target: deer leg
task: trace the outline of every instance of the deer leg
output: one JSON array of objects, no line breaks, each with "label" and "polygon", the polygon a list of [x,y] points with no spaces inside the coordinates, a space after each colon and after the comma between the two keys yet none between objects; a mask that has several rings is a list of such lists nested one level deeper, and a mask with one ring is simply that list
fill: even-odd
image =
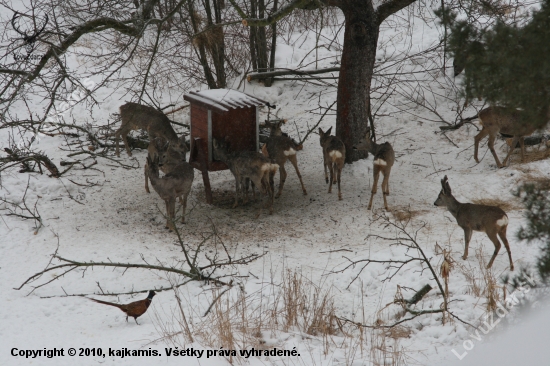
[{"label": "deer leg", "polygon": [[342,167],[340,166],[334,167],[337,173],[338,191],[338,196],[339,200],[342,200],[341,187],[340,182],[341,184],[341,175]]},{"label": "deer leg", "polygon": [[149,181],[148,172],[148,167],[147,162],[144,167],[145,186],[145,189],[147,193],[150,193],[148,182]]},{"label": "deer leg", "polygon": [[281,196],[285,181],[286,181],[287,174],[285,168],[284,169],[284,164],[285,162],[281,163],[283,164],[279,164],[280,176],[280,180],[278,192],[275,198],[279,198]]},{"label": "deer leg", "polygon": [[119,143],[120,139],[120,129],[115,132],[115,141],[116,149],[115,153],[117,157],[120,157]]},{"label": "deer leg", "polygon": [[493,243],[495,247],[495,250],[492,257],[488,264],[486,268],[488,269],[492,267],[493,262],[497,255],[500,249],[501,245],[497,237],[497,233],[493,231],[491,233],[487,232],[487,234],[490,239]]},{"label": "deer leg", "polygon": [[475,142],[474,147],[474,158],[477,163],[479,163],[478,154],[478,147],[480,142],[483,138],[489,134],[489,132],[487,129],[483,128],[480,132],[480,133],[475,136],[474,141]]},{"label": "deer leg", "polygon": [[[261,187],[263,186],[264,176],[260,177],[251,178],[252,183],[258,186]],[[255,216],[256,220],[261,214],[262,208],[262,204],[260,201],[259,209],[257,215]],[[269,203],[269,197],[266,205],[266,207]],[[269,196],[269,193],[268,194]]]},{"label": "deer leg", "polygon": [[[128,132],[124,133],[122,133],[122,138],[125,145],[126,150],[128,154],[128,156],[132,157],[132,154],[130,150],[129,145],[127,138]],[[118,144],[117,145],[118,147]]]},{"label": "deer leg", "polygon": [[510,270],[513,271],[514,269],[514,267],[511,252],[509,244],[507,240],[506,235],[507,226],[502,226],[499,231],[498,234],[506,249],[509,257],[510,266]]},{"label": "deer leg", "polygon": [[489,137],[488,144],[490,150],[497,164],[497,165],[498,168],[502,168],[503,166],[500,162],[494,148],[494,144],[496,137],[496,135],[492,135],[492,133]]},{"label": "deer leg", "polygon": [[325,157],[323,157],[324,163],[324,165],[325,179],[327,185],[329,183],[327,169],[327,162]]},{"label": "deer leg", "polygon": [[524,138],[522,135],[519,140],[521,151],[521,161],[524,162],[525,156],[525,151]]},{"label": "deer leg", "polygon": [[185,216],[187,200],[187,195],[184,195],[180,196],[181,201],[180,201],[182,208],[182,214],[181,223],[184,224],[185,224]]},{"label": "deer leg", "polygon": [[266,189],[268,198],[269,211],[270,215],[273,214],[274,196],[274,183],[273,179],[274,175],[271,171],[267,172],[266,172],[263,178],[265,182]]},{"label": "deer leg", "polygon": [[273,211],[274,199],[275,195],[274,180],[275,172],[273,171],[269,173],[268,186],[269,190],[271,194],[271,214]]},{"label": "deer leg", "polygon": [[384,203],[385,209],[388,211],[387,199],[386,196],[389,195],[389,181],[390,171],[389,169],[387,170],[383,170],[384,178],[383,177],[382,187]]},{"label": "deer leg", "polygon": [[333,181],[334,181],[333,177],[334,173],[334,168],[332,163],[329,165],[330,179],[328,193],[331,193],[332,189]]},{"label": "deer leg", "polygon": [[464,253],[462,257],[463,260],[466,260],[468,256],[468,251],[469,245],[473,231],[472,229],[468,228],[463,228],[465,237],[465,249]]},{"label": "deer leg", "polygon": [[[514,136],[512,142],[512,144],[510,148],[506,157],[503,162],[503,166],[506,166],[509,159],[515,147],[520,139],[520,137],[518,136]],[[523,152],[522,154],[522,161],[523,159]]]},{"label": "deer leg", "polygon": [[377,188],[380,171],[380,169],[379,165],[374,165],[373,168],[373,178],[374,176],[373,184],[371,190],[371,196],[369,201],[368,210],[371,210],[374,195],[377,193]]},{"label": "deer leg", "polygon": [[[252,183],[251,186],[253,195],[253,199],[256,200],[256,195],[255,184]],[[260,190],[260,194],[261,196],[261,191],[262,187],[258,187],[258,189]]]},{"label": "deer leg", "polygon": [[303,182],[302,177],[298,168],[297,159],[296,155],[292,155],[288,157],[290,161],[294,167],[302,187],[303,193],[305,195],[307,195],[307,192]]},{"label": "deer leg", "polygon": [[[248,201],[248,194],[250,182],[250,180],[249,178],[245,178],[244,181],[244,187],[243,200],[243,204],[246,204]],[[242,189],[243,189],[242,185],[241,188]],[[254,183],[251,184],[254,185]]]},{"label": "deer leg", "polygon": [[240,177],[237,175],[235,175],[236,190],[235,191],[235,201],[233,207],[234,208],[236,208],[238,205],[238,199],[240,188]]},{"label": "deer leg", "polygon": [[165,228],[171,230],[172,226],[172,224],[170,214],[170,204],[169,200],[165,200],[166,212],[166,223]]}]

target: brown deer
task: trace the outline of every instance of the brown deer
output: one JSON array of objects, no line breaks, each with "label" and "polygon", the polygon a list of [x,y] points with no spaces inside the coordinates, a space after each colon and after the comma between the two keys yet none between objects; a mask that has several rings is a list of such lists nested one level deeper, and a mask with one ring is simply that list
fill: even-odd
[{"label": "brown deer", "polygon": [[[148,145],[148,155],[151,160],[156,161],[158,160],[158,167],[163,173],[167,174],[173,171],[186,160],[186,152],[187,150],[184,139],[184,135],[175,143],[168,141],[162,137],[153,138]],[[150,193],[148,182],[148,168],[146,163],[144,170],[145,180],[145,189],[147,193]]]},{"label": "brown deer", "polygon": [[297,162],[297,151],[303,150],[303,145],[296,142],[291,138],[283,134],[281,130],[281,126],[284,122],[282,119],[281,121],[272,123],[266,120],[266,124],[270,129],[270,136],[267,142],[262,149],[263,154],[274,161],[279,165],[280,173],[280,179],[279,188],[275,198],[280,198],[287,175],[284,165],[288,159],[294,167],[301,184],[304,195],[308,195],[300,173]]},{"label": "brown deer", "polygon": [[[274,194],[273,177],[279,167],[277,164],[273,164],[270,160],[258,152],[252,151],[230,152],[230,147],[227,141],[213,139],[213,158],[227,164],[235,179],[236,186],[234,208],[238,207],[239,201],[239,196],[243,193],[244,189],[243,185],[246,179],[249,179],[262,193],[266,193],[269,198],[269,206],[270,214],[274,213],[273,212]],[[261,209],[257,216],[261,213]]]},{"label": "brown deer", "polygon": [[485,232],[496,248],[486,268],[491,268],[492,264],[500,249],[501,244],[496,235],[498,235],[502,241],[508,253],[511,272],[514,268],[510,247],[506,237],[506,233],[508,222],[508,218],[506,214],[500,207],[467,203],[462,203],[456,200],[452,194],[451,188],[448,182],[447,175],[441,181],[442,188],[437,199],[434,203],[435,206],[445,206],[450,213],[455,217],[459,226],[464,230],[465,242],[465,250],[462,259],[466,260],[468,256],[468,250],[469,244],[473,231],[481,231]]},{"label": "brown deer", "polygon": [[524,162],[525,149],[524,148],[524,137],[532,134],[537,129],[530,124],[521,121],[521,111],[517,110],[510,110],[503,107],[489,107],[479,111],[478,116],[483,129],[474,138],[475,143],[474,156],[475,161],[479,164],[478,153],[478,147],[480,142],[485,136],[489,135],[488,146],[496,162],[498,168],[505,167],[514,148],[511,148],[502,164],[500,162],[494,148],[494,144],[497,134],[500,133],[513,136],[513,140],[511,146],[516,146],[519,140],[521,151],[521,158]]},{"label": "brown deer", "polygon": [[382,190],[385,210],[388,210],[387,200],[386,196],[390,194],[389,189],[389,180],[392,167],[395,161],[395,154],[393,148],[389,142],[385,142],[382,144],[378,144],[371,140],[370,129],[368,129],[365,138],[361,140],[358,144],[353,147],[356,150],[366,150],[373,155],[373,175],[374,179],[371,191],[371,195],[368,206],[368,210],[371,210],[374,195],[377,193],[377,187],[380,173],[383,173]]},{"label": "brown deer", "polygon": [[185,214],[187,199],[191,189],[194,177],[194,168],[189,164],[185,162],[181,162],[175,169],[161,178],[159,174],[158,157],[154,160],[147,156],[147,162],[148,176],[154,189],[165,202],[166,206],[167,216],[166,227],[174,231],[175,209],[175,204],[177,196],[182,198],[182,217],[181,222],[185,224]]},{"label": "brown deer", "polygon": [[323,155],[325,176],[325,180],[328,185],[329,181],[327,170],[327,166],[330,173],[330,183],[328,193],[331,193],[332,189],[332,185],[338,183],[338,196],[339,200],[342,200],[341,189],[340,185],[341,181],[341,173],[344,165],[346,152],[344,143],[337,137],[330,135],[332,128],[331,127],[325,132],[319,127],[320,143],[323,151]]},{"label": "brown deer", "polygon": [[129,156],[132,156],[127,139],[128,133],[133,130],[142,129],[147,131],[151,141],[154,137],[162,137],[173,143],[178,143],[178,138],[176,133],[172,127],[170,121],[166,115],[152,107],[138,104],[133,102],[129,102],[121,106],[120,105],[121,127],[115,132],[116,150],[116,155],[120,157],[119,142],[121,135],[126,149]]}]

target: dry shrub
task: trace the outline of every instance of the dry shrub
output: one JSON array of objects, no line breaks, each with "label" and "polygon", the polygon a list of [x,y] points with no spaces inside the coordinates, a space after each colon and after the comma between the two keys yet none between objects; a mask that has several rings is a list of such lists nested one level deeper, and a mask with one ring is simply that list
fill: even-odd
[{"label": "dry shrub", "polygon": [[406,355],[403,347],[399,343],[399,338],[390,338],[386,336],[386,332],[375,329],[374,328],[371,333],[370,360],[374,366],[397,366],[406,365]]},{"label": "dry shrub", "polygon": [[[550,155],[550,141],[545,141],[538,145],[532,147],[528,153],[527,150],[524,157],[524,161],[521,161],[521,152],[520,148],[515,148],[510,157],[510,163],[515,162],[513,163],[524,164],[547,159]],[[507,145],[510,146],[512,142],[511,139],[507,139]]]},{"label": "dry shrub", "polygon": [[193,40],[193,44],[198,47],[202,46],[206,48],[206,49],[210,51],[215,47],[223,44],[224,38],[223,27],[213,27],[199,33]]},{"label": "dry shrub", "polygon": [[455,264],[463,275],[464,275],[468,283],[466,294],[468,294],[477,297],[481,297],[483,293],[483,281],[480,277],[479,273],[473,268],[471,266],[467,267],[459,262],[455,262]]},{"label": "dry shrub", "polygon": [[505,290],[503,286],[499,286],[492,269],[486,269],[487,263],[484,253],[484,247],[476,249],[476,257],[478,261],[478,265],[477,268],[468,267],[455,261],[455,264],[464,275],[469,283],[467,293],[476,297],[485,297],[487,309],[489,311],[494,311],[501,300],[501,290],[503,295]]},{"label": "dry shrub", "polygon": [[284,279],[282,290],[282,298],[283,302],[282,317],[284,320],[284,325],[283,329],[287,331],[292,327],[296,327],[308,334],[316,336],[321,335],[333,335],[337,333],[338,328],[336,322],[334,302],[330,290],[324,290],[314,284],[309,280],[304,278],[301,272],[293,271],[288,270]]},{"label": "dry shrub", "polygon": [[404,208],[396,207],[390,210],[394,218],[394,219],[400,222],[405,222],[409,221],[415,217],[428,211],[424,210],[411,210],[410,207]]},{"label": "dry shrub", "polygon": [[501,300],[500,294],[499,290],[505,290],[502,286],[497,286],[497,280],[492,270],[486,268],[487,263],[485,259],[483,252],[483,247],[476,249],[476,257],[478,261],[483,281],[485,288],[483,292],[483,296],[485,296],[487,300],[486,304],[487,306],[487,310],[491,312],[497,310],[497,305]]},{"label": "dry shrub", "polygon": [[387,337],[395,339],[402,338],[409,338],[413,330],[409,327],[398,325],[393,327],[386,330],[385,335]]},{"label": "dry shrub", "polygon": [[473,199],[472,202],[476,204],[492,206],[496,206],[507,212],[515,210],[519,210],[523,208],[519,200],[513,197],[511,197],[505,200],[501,198],[485,198]]}]

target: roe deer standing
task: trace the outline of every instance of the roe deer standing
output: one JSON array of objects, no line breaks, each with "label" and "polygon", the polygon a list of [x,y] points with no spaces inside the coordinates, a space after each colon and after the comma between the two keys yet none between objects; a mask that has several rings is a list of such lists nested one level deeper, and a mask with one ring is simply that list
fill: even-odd
[{"label": "roe deer standing", "polygon": [[329,181],[327,170],[327,166],[330,172],[330,183],[328,193],[331,193],[332,189],[332,185],[338,183],[338,196],[339,200],[342,200],[341,189],[340,185],[341,181],[341,172],[344,165],[346,152],[344,143],[337,137],[330,135],[332,128],[331,127],[325,132],[319,127],[320,143],[323,151],[323,155],[325,176],[325,180],[328,185]]},{"label": "roe deer standing", "polygon": [[[120,157],[119,142],[121,135],[126,149],[129,156],[132,156],[127,139],[128,133],[133,130],[142,129],[147,131],[151,141],[154,137],[162,137],[173,143],[178,143],[178,138],[176,133],[172,127],[170,121],[166,115],[152,107],[138,104],[133,102],[129,102],[121,106],[120,105],[121,127],[115,132],[116,150],[116,155]],[[186,150],[185,144],[183,145]]]},{"label": "roe deer standing", "polygon": [[177,197],[182,197],[182,218],[181,222],[185,224],[185,214],[187,199],[190,192],[194,176],[194,168],[189,164],[185,162],[181,162],[175,169],[161,178],[159,176],[158,158],[154,160],[147,156],[147,162],[148,176],[154,189],[165,202],[166,206],[166,227],[171,230],[175,229],[174,225],[175,215],[175,203]]},{"label": "roe deer standing", "polygon": [[478,115],[482,129],[474,138],[475,143],[474,156],[475,161],[479,164],[478,153],[478,149],[479,143],[485,136],[489,135],[488,145],[499,169],[506,165],[511,154],[514,149],[511,148],[502,164],[500,162],[494,148],[494,144],[497,134],[500,133],[513,136],[512,146],[516,146],[519,139],[521,150],[521,158],[524,162],[525,149],[524,148],[524,137],[532,134],[537,129],[530,124],[522,123],[521,118],[521,111],[517,110],[511,111],[503,107],[489,107],[480,111]]},{"label": "roe deer standing", "polygon": [[506,237],[506,233],[508,222],[508,217],[500,207],[467,203],[461,203],[455,199],[451,192],[451,188],[448,182],[447,175],[441,181],[442,189],[437,199],[434,203],[435,206],[445,206],[450,213],[455,217],[459,226],[464,230],[465,242],[465,250],[462,259],[467,259],[470,239],[473,231],[481,231],[485,232],[496,248],[486,268],[491,268],[492,264],[500,249],[501,244],[497,237],[497,234],[502,241],[508,253],[511,272],[514,268],[510,247]]},{"label": "roe deer standing", "polygon": [[280,197],[287,175],[284,165],[288,159],[294,167],[301,184],[304,196],[308,194],[307,193],[298,167],[296,153],[303,149],[303,145],[296,142],[291,138],[282,134],[281,126],[284,122],[282,119],[281,121],[273,123],[266,121],[266,125],[271,128],[270,136],[267,142],[262,149],[263,154],[274,161],[279,165],[280,173],[280,180],[278,192],[275,197],[276,198]]},{"label": "roe deer standing", "polygon": [[383,175],[382,188],[384,204],[385,209],[388,210],[387,200],[386,196],[390,194],[389,189],[389,180],[391,169],[395,161],[395,154],[393,148],[389,142],[386,142],[382,144],[378,144],[371,140],[370,129],[368,129],[365,138],[360,141],[359,144],[353,147],[356,150],[366,150],[373,155],[373,173],[374,179],[372,187],[370,200],[368,206],[368,210],[371,210],[373,198],[377,191],[377,186],[379,177],[381,171]]},{"label": "roe deer standing", "polygon": [[[252,151],[230,152],[228,141],[218,141],[213,138],[213,155],[214,159],[221,161],[227,164],[235,179],[236,187],[234,208],[238,206],[239,200],[239,194],[242,194],[244,190],[242,186],[245,180],[249,179],[261,192],[265,193],[269,196],[270,206],[270,215],[273,211],[274,195],[273,177],[279,166],[273,163],[259,152]],[[261,209],[257,216],[258,217],[261,211]]]},{"label": "roe deer standing", "polygon": [[[158,167],[163,173],[167,174],[173,171],[186,160],[186,152],[187,150],[184,139],[184,135],[175,143],[168,141],[162,137],[155,137],[149,142],[148,149],[148,155],[151,160],[156,161],[158,160]],[[144,168],[145,182],[145,189],[147,193],[151,193],[148,186],[148,168],[146,163]]]}]

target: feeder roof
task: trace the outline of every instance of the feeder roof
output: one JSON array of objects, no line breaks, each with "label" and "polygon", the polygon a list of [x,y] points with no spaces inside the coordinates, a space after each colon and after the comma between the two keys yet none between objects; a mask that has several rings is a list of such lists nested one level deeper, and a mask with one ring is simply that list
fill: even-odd
[{"label": "feeder roof", "polygon": [[185,95],[183,99],[200,104],[209,109],[215,110],[219,112],[226,112],[230,109],[245,108],[256,106],[262,106],[266,105],[272,108],[276,107],[271,105],[268,102],[247,94],[235,90],[225,89],[212,89],[196,92],[191,92]]}]

